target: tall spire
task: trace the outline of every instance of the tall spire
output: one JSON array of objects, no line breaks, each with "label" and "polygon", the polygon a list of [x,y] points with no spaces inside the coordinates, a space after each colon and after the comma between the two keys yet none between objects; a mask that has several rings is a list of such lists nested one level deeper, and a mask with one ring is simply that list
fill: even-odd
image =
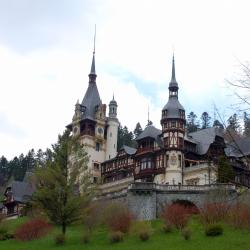
[{"label": "tall spire", "polygon": [[97,74],[96,76],[95,65],[95,48],[96,32],[96,24],[95,26],[94,41],[93,57],[92,58],[91,70],[89,76],[90,83],[91,82],[95,82],[96,78]]},{"label": "tall spire", "polygon": [[178,84],[176,80],[175,73],[175,60],[174,55],[173,53],[172,64],[172,73],[171,80],[169,84],[169,97],[177,97],[178,99]]},{"label": "tall spire", "polygon": [[174,55],[173,53],[172,64],[172,74],[171,81],[172,83],[176,83],[175,70],[175,62]]}]

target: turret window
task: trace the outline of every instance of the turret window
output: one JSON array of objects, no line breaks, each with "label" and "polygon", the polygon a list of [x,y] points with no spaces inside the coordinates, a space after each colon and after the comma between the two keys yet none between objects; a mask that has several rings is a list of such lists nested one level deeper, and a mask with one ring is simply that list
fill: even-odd
[{"label": "turret window", "polygon": [[96,151],[100,151],[100,143],[96,143]]},{"label": "turret window", "polygon": [[173,121],[171,123],[171,128],[175,128],[176,127],[176,123],[177,122]]}]

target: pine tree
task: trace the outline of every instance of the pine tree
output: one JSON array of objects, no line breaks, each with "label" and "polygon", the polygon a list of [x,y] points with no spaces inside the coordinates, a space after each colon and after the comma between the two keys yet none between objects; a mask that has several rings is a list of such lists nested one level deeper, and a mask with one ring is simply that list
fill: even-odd
[{"label": "pine tree", "polygon": [[134,136],[132,132],[130,132],[126,126],[122,127],[123,126],[119,126],[118,129],[118,138],[117,147],[119,151],[123,145],[130,146],[134,146],[134,142],[133,140]]},{"label": "pine tree", "polygon": [[199,125],[196,119],[197,119],[197,115],[193,112],[190,112],[187,117],[187,132],[189,133],[197,131],[199,127]]},{"label": "pine tree", "polygon": [[139,136],[142,132],[143,131],[141,126],[139,122],[136,124],[136,126],[134,130],[134,134],[135,138]]},{"label": "pine tree", "polygon": [[224,127],[222,123],[218,120],[214,120],[213,127],[215,127],[219,128],[224,129]]},{"label": "pine tree", "polygon": [[228,160],[225,156],[221,156],[219,159],[218,164],[218,177],[217,181],[220,183],[227,183],[231,181],[233,181],[235,175],[233,169]]},{"label": "pine tree", "polygon": [[240,127],[239,120],[237,115],[236,113],[229,117],[228,121],[227,119],[228,124],[227,129],[232,130],[230,131],[238,132]]},{"label": "pine tree", "polygon": [[210,127],[210,122],[211,118],[207,112],[203,112],[201,116],[201,119],[202,129],[205,129]]},{"label": "pine tree", "polygon": [[249,115],[245,112],[244,113],[244,135],[246,136],[250,136],[250,119]]},{"label": "pine tree", "polygon": [[94,188],[91,182],[90,174],[87,170],[87,166],[88,158],[87,153],[83,150],[83,146],[80,145],[78,138],[72,138],[69,131],[65,131],[61,137],[59,134],[58,142],[53,145],[52,158],[49,158],[45,164],[45,167],[37,169],[36,175],[38,184],[37,189],[33,197],[33,201],[44,210],[51,221],[56,224],[61,226],[62,232],[64,235],[66,232],[67,226],[78,220],[81,216],[81,211],[86,204],[91,198],[93,196]]}]

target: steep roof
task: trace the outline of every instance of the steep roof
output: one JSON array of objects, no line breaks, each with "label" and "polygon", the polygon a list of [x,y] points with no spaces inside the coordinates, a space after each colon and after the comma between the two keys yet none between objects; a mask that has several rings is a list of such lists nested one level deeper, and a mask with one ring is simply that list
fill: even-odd
[{"label": "steep roof", "polygon": [[[178,84],[176,80],[175,71],[175,63],[174,56],[173,54],[172,65],[172,73],[171,80],[169,84],[169,89],[170,93],[168,102],[167,103],[163,108],[163,110],[167,110],[167,118],[180,118],[180,114],[179,110],[181,110],[185,111],[184,107],[181,105],[178,99],[178,88],[179,90]],[[175,93],[175,95],[172,94]]]},{"label": "steep roof", "polygon": [[247,138],[243,138],[235,140],[236,141],[229,144],[228,144],[225,150],[225,152],[227,156],[236,157],[240,157],[250,155],[250,137],[245,137]]},{"label": "steep roof", "polygon": [[148,137],[155,139],[157,139],[157,138],[162,132],[162,131],[156,128],[152,125],[148,125],[136,139],[137,141],[142,139]]},{"label": "steep roof", "polygon": [[202,155],[207,153],[208,150],[210,146],[215,140],[215,138],[216,136],[223,137],[223,133],[222,129],[216,127],[212,127],[210,128],[204,129],[194,132],[187,134],[198,143],[197,148],[197,152]]},{"label": "steep roof", "polygon": [[163,108],[163,110],[167,110],[168,111],[167,116],[169,118],[179,118],[180,116],[179,110],[183,110],[183,111],[185,110],[183,106],[180,103],[177,97],[170,97],[167,103]]},{"label": "steep roof", "polygon": [[21,202],[25,202],[29,201],[32,195],[35,190],[34,186],[32,186],[32,184],[28,182],[14,181],[11,185],[11,190],[15,201]]},{"label": "steep roof", "polygon": [[84,118],[88,118],[93,119],[95,118],[96,107],[102,104],[100,97],[97,87],[96,83],[90,82],[84,97],[82,102],[81,105],[86,107]]},{"label": "steep roof", "polygon": [[137,149],[135,148],[124,145],[124,147],[123,145],[121,149],[125,149],[124,150],[127,154],[132,155],[136,153]]}]

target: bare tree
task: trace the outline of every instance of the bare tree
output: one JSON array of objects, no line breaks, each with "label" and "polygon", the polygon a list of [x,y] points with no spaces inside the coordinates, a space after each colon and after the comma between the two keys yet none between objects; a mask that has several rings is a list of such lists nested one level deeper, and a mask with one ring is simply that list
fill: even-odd
[{"label": "bare tree", "polygon": [[241,72],[235,79],[230,80],[226,80],[226,81],[229,85],[232,88],[233,92],[240,102],[236,104],[239,108],[239,110],[243,111],[248,110],[250,109],[250,64],[249,62],[243,63],[240,62]]}]

